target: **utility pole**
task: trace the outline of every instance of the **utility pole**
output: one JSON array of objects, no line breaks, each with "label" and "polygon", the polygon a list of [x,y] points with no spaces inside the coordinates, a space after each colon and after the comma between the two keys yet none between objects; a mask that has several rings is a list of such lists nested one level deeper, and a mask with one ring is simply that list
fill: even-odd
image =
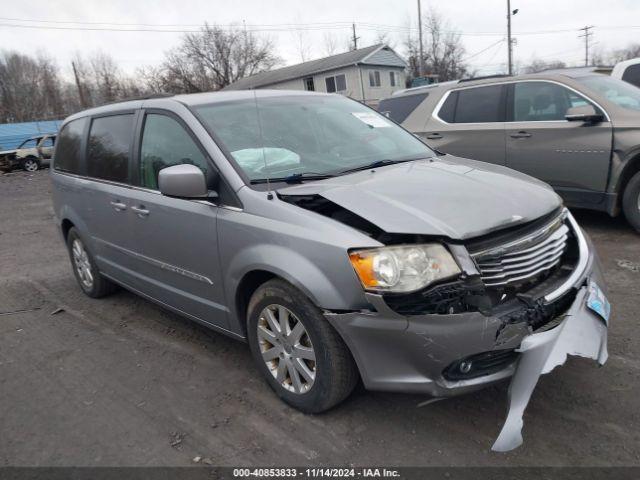
[{"label": "utility pole", "polygon": [[87,106],[83,88],[82,87],[77,70],[76,65],[74,61],[72,61],[72,66],[74,74],[76,86],[77,86],[80,102],[82,108],[87,108]]},{"label": "utility pole", "polygon": [[512,48],[511,25],[511,15],[512,17],[511,8],[511,4],[510,0],[507,0],[507,33],[508,39],[507,37],[508,45],[508,75],[513,75],[513,63]]},{"label": "utility pole", "polygon": [[353,49],[356,50],[357,50],[357,41],[358,41],[360,37],[357,37],[356,34],[356,26],[354,22],[352,25],[353,35],[352,39],[353,43]]},{"label": "utility pole", "polygon": [[518,13],[519,9],[511,10],[511,0],[507,0],[507,31],[508,53],[508,74],[513,76],[513,44],[515,43],[515,39],[512,39],[511,28],[511,17]]},{"label": "utility pole", "polygon": [[594,28],[593,26],[586,26],[578,30],[583,31],[584,31],[584,34],[579,36],[578,38],[583,38],[584,36],[585,42],[585,66],[588,66],[589,62],[589,40],[590,38],[593,34],[590,30]]},{"label": "utility pole", "polygon": [[421,0],[417,0],[418,14],[419,43],[419,56],[420,56],[419,60],[418,69],[419,69],[418,76],[420,77],[424,75],[424,62],[423,39],[422,19],[421,8]]}]

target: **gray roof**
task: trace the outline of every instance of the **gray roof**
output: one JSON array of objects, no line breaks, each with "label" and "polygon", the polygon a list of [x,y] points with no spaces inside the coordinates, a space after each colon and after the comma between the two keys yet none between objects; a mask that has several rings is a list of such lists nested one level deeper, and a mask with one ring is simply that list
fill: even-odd
[{"label": "gray roof", "polygon": [[[315,74],[357,64],[363,64],[397,66],[399,68],[406,68],[406,62],[389,47],[383,44],[375,45],[327,57],[277,69],[256,74],[239,80],[225,88],[225,90],[253,89]],[[387,55],[375,55],[379,53],[384,53]]]}]

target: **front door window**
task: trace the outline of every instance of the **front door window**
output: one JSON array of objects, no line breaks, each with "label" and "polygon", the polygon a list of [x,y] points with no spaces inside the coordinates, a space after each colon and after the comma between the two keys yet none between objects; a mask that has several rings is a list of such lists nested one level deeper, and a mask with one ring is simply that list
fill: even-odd
[{"label": "front door window", "polygon": [[160,170],[167,167],[180,164],[192,164],[200,168],[206,175],[208,170],[206,158],[186,130],[175,120],[165,115],[157,114],[148,114],[145,119],[144,130],[141,144],[140,157],[140,183],[143,187],[158,190],[158,175]]}]

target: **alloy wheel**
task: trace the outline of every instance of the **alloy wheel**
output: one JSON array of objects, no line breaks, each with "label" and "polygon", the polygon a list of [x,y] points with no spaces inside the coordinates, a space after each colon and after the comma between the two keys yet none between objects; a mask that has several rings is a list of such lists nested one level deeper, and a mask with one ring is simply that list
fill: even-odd
[{"label": "alloy wheel", "polygon": [[284,306],[272,304],[264,308],[261,313],[257,325],[257,334],[262,357],[270,372],[282,387],[291,392],[298,394],[303,394],[310,390],[314,383],[316,376],[316,359],[315,352],[306,328],[294,313]]},{"label": "alloy wheel", "polygon": [[34,172],[38,170],[38,164],[35,160],[31,159],[27,159],[24,163],[24,169],[29,172]]},{"label": "alloy wheel", "polygon": [[92,289],[94,281],[88,254],[82,242],[76,238],[72,244],[72,252],[74,265],[83,286],[88,290]]}]

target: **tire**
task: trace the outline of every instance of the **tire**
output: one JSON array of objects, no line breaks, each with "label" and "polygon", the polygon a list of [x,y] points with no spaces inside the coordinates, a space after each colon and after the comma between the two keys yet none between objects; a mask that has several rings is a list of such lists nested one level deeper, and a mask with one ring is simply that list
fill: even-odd
[{"label": "tire", "polygon": [[37,158],[33,157],[27,157],[22,161],[21,165],[23,169],[24,170],[28,172],[33,172],[37,171],[40,167],[40,162]]},{"label": "tire", "polygon": [[[319,309],[301,292],[283,280],[275,279],[265,283],[256,290],[248,304],[247,321],[248,340],[253,357],[270,386],[281,399],[293,407],[305,413],[318,413],[328,410],[348,397],[357,383],[359,377],[356,365],[345,343],[324,317]],[[264,330],[280,332],[282,312],[281,307],[289,312],[287,324],[291,330],[288,338],[276,338],[282,334],[267,335]],[[284,371],[283,382],[275,377]],[[305,331],[297,338],[300,329],[298,321]],[[309,382],[308,373],[313,373],[314,379]],[[273,314],[273,318],[268,318],[267,310]],[[315,361],[311,360],[310,350],[314,355]],[[301,382],[295,382],[296,376]]]},{"label": "tire", "polygon": [[74,275],[82,291],[88,296],[94,298],[100,298],[110,294],[117,290],[117,286],[113,283],[101,275],[97,267],[94,259],[84,242],[75,228],[71,228],[68,233],[67,238],[67,245]]},{"label": "tire", "polygon": [[623,210],[626,218],[630,225],[640,233],[640,172],[638,172],[630,179],[625,188],[623,196]]}]

